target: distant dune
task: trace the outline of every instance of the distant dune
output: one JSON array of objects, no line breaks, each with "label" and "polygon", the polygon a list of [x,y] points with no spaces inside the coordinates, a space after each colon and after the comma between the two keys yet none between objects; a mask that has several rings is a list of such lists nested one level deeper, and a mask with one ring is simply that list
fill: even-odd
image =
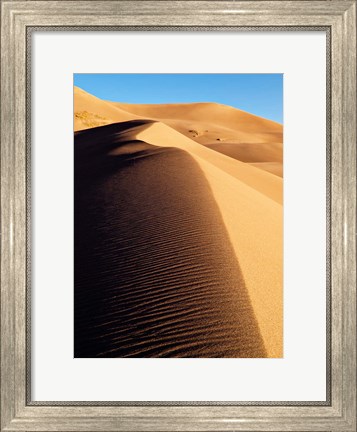
[{"label": "distant dune", "polygon": [[75,357],[282,357],[283,351],[283,239],[282,126],[231,107],[212,103],[164,105],[133,105],[103,101],[79,89],[74,91],[75,138]]},{"label": "distant dune", "polygon": [[[159,121],[164,123],[197,142],[204,145],[213,146],[215,150],[241,161],[249,163],[263,162],[268,163],[274,162],[275,166],[273,173],[282,176],[282,152],[283,130],[280,124],[248,113],[235,108],[215,103],[169,104],[154,105],[138,105],[103,101],[87,93],[75,86],[74,91],[74,110],[75,114],[74,125],[75,131],[117,122],[143,118]],[[272,172],[270,165],[258,165],[259,168]],[[91,119],[81,118],[83,114]],[[99,115],[102,119],[92,118]]]},{"label": "distant dune", "polygon": [[74,87],[74,130],[76,131],[86,129],[111,123],[120,122],[130,120],[137,118],[136,116],[124,111],[110,103],[103,101],[94,96],[89,94],[78,87]]}]

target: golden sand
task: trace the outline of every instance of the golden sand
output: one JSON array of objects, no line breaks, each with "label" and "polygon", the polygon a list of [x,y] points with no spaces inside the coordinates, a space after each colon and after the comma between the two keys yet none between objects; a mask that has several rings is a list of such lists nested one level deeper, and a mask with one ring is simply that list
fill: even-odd
[{"label": "golden sand", "polygon": [[[83,227],[83,214],[96,220],[99,207],[105,216],[94,228],[88,225],[88,231],[98,230],[107,238],[108,258],[89,279],[96,281],[92,302],[103,301],[105,310],[92,319],[84,318],[81,306],[88,303],[92,318],[97,313],[89,301],[85,300],[87,276],[79,270],[77,293],[77,341],[83,340],[86,328],[88,340],[83,346],[95,345],[99,356],[279,357],[283,356],[283,236],[282,125],[227,106],[211,103],[156,105],[133,105],[103,101],[75,87],[74,111],[76,136],[75,141],[78,151],[75,164],[81,200],[88,185],[92,198],[77,206]],[[103,248],[98,256],[87,251],[78,253],[78,262],[101,260],[106,246],[95,243],[96,253]],[[122,264],[122,281],[116,286],[113,266],[120,261],[119,254],[126,257],[126,265]],[[77,350],[78,356],[90,356],[90,350]],[[104,279],[111,274],[104,288],[100,283],[100,274]],[[116,200],[127,200],[124,206],[113,203],[114,195]],[[190,251],[179,260],[181,251]],[[217,341],[226,336],[225,344]],[[128,317],[123,325],[122,316]]]}]

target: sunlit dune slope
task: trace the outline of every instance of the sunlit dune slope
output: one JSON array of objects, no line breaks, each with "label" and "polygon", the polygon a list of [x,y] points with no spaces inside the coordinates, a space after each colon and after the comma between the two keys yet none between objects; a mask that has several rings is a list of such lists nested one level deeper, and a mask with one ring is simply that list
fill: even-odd
[{"label": "sunlit dune slope", "polygon": [[283,176],[283,164],[278,162],[257,162],[255,163],[250,163],[250,165],[254,166],[257,168],[262,169],[273,174],[282,178]]},{"label": "sunlit dune slope", "polygon": [[280,357],[282,353],[282,266],[283,259],[282,222],[283,213],[281,204],[282,182],[278,177],[226,157],[200,145],[188,139],[165,125],[158,123],[153,123],[141,131],[135,133],[135,138],[158,146],[167,144],[186,150],[198,163],[207,179],[219,208],[242,271],[260,329],[269,357]]},{"label": "sunlit dune slope", "polygon": [[241,143],[220,142],[214,143],[207,144],[207,147],[220,152],[238,160],[252,164],[253,163],[273,162],[282,164],[283,160],[283,148],[282,143]]}]

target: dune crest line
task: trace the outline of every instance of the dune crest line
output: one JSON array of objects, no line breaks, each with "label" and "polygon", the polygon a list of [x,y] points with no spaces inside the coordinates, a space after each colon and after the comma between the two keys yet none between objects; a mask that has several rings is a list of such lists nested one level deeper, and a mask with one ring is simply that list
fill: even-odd
[{"label": "dune crest line", "polygon": [[[279,196],[276,186],[282,186],[281,179],[273,175],[246,165],[221,154],[217,154],[212,150],[201,146],[161,123],[152,123],[142,130],[138,130],[135,136],[148,142],[159,145],[165,141],[164,137],[170,137],[170,144],[178,148],[186,149],[199,165],[209,184],[214,196],[241,268],[261,333],[267,349],[269,357],[282,357],[283,322],[283,304],[282,300],[283,282],[282,268],[283,262],[283,210],[281,204],[272,200],[271,196]],[[272,319],[275,314],[276,318]]]},{"label": "dune crest line", "polygon": [[[86,156],[85,169],[79,162],[75,177],[75,357],[267,357],[266,351],[236,256],[209,185],[197,162],[185,151],[170,147],[156,147],[134,137],[129,141],[125,131],[130,130],[130,125],[117,124],[89,130],[75,136],[75,158],[83,162],[82,151]],[[131,125],[133,133],[150,128],[148,124],[137,122]],[[100,142],[100,150],[88,157],[88,148],[97,148]],[[133,145],[133,154],[128,154],[128,146]]]}]

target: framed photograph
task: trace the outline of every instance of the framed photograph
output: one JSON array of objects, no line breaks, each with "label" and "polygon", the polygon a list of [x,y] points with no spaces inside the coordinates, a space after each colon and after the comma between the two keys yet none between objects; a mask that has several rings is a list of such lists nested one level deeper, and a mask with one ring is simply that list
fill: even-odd
[{"label": "framed photograph", "polygon": [[356,1],[111,1],[1,1],[1,431],[298,431],[355,432],[356,424]]}]

